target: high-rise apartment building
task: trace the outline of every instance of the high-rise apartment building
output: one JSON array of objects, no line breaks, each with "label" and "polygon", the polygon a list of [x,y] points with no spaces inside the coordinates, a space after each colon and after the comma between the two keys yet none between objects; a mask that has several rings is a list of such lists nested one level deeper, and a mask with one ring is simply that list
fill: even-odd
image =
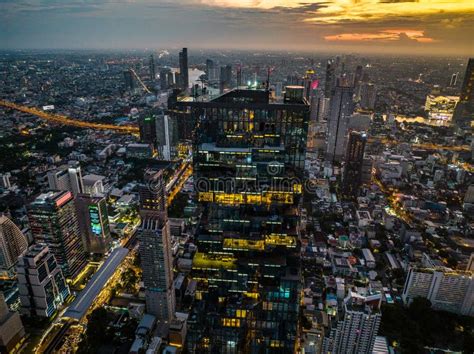
[{"label": "high-rise apartment building", "polygon": [[61,191],[71,191],[75,195],[83,192],[83,187],[81,170],[80,166],[75,166],[63,165],[49,172],[48,171],[47,175],[49,187],[50,190]]},{"label": "high-rise apartment building", "polygon": [[373,111],[375,109],[376,95],[376,87],[374,84],[370,83],[363,83],[359,86],[360,98],[360,107],[365,110]]},{"label": "high-rise apartment building", "polygon": [[20,317],[19,313],[15,311],[10,311],[7,304],[6,304],[4,296],[2,292],[0,292],[0,353],[13,353],[18,352],[22,343],[25,338],[25,330]]},{"label": "high-rise apartment building", "polygon": [[150,80],[154,81],[156,77],[156,71],[155,62],[153,54],[151,54],[149,58],[149,68]]},{"label": "high-rise apartment building", "polygon": [[162,90],[166,90],[173,86],[174,84],[174,75],[171,69],[167,67],[165,67],[160,69],[160,74],[159,72],[160,80],[160,86]]},{"label": "high-rise apartment building", "polygon": [[155,171],[150,169],[145,172],[145,183],[139,187],[140,203],[140,213],[142,221],[139,231],[141,263],[143,274],[143,280],[145,288],[146,306],[147,313],[154,315],[160,323],[169,322],[174,318],[175,306],[175,294],[173,284],[173,272],[171,244],[171,239],[166,207],[166,189],[162,170]]},{"label": "high-rise apartment building", "polygon": [[461,90],[460,98],[455,111],[453,119],[456,125],[462,127],[470,127],[472,122],[474,121],[474,58],[470,58],[467,66]]},{"label": "high-rise apartment building", "polygon": [[227,66],[222,66],[220,69],[220,89],[221,93],[226,89],[227,89],[231,88],[232,84],[232,66],[230,65],[225,65]]},{"label": "high-rise apartment building", "polygon": [[293,353],[297,334],[300,286],[300,263],[298,246],[298,205],[302,190],[301,179],[303,175],[309,114],[309,105],[303,97],[303,87],[293,87],[284,103],[269,103],[269,91],[253,90],[233,90],[209,102],[176,102],[176,109],[190,109],[198,124],[194,142],[193,168],[198,197],[203,213],[196,237],[198,251],[194,256],[191,276],[198,284],[192,310],[188,322],[187,348],[190,352],[249,353],[272,352]]},{"label": "high-rise apartment building", "polygon": [[105,197],[99,195],[79,194],[75,200],[77,211],[79,226],[86,253],[103,254],[107,253],[110,249],[112,241],[111,236],[108,218],[107,207],[107,203]]},{"label": "high-rise apartment building", "polygon": [[9,277],[15,274],[15,266],[19,256],[28,248],[28,242],[26,237],[16,225],[8,218],[6,216],[0,215],[0,273],[5,276]]},{"label": "high-rise apartment building", "polygon": [[24,255],[20,257],[18,261],[17,272],[19,292],[22,313],[30,316],[47,317],[52,317],[70,294],[69,289],[60,267],[47,245],[38,243],[30,247]]},{"label": "high-rise apartment building", "polygon": [[206,62],[206,73],[208,78],[208,82],[211,84],[215,83],[219,81],[219,68],[213,60],[209,59],[207,59]]},{"label": "high-rise apartment building", "polygon": [[179,75],[180,81],[180,88],[183,90],[187,90],[189,87],[189,83],[188,62],[188,55],[187,48],[183,48],[181,52],[179,52],[179,65],[180,71]]},{"label": "high-rise apartment building", "polygon": [[348,296],[344,299],[342,312],[337,314],[339,318],[334,320],[330,330],[324,338],[322,351],[323,353],[346,354],[372,354],[375,341],[380,325],[382,315],[380,311],[381,297],[380,293],[365,295],[358,294],[351,291]]},{"label": "high-rise apartment building", "polygon": [[402,298],[405,304],[410,304],[413,299],[417,297],[421,297],[430,300],[433,308],[439,310],[447,311],[463,315],[474,316],[474,275],[470,272],[455,271],[447,268],[411,268],[408,273],[402,295]]},{"label": "high-rise apartment building", "polygon": [[50,192],[39,195],[28,207],[28,216],[31,229],[35,242],[47,244],[54,255],[64,274],[67,278],[72,278],[80,272],[85,265],[85,253],[81,238],[74,199],[72,193],[68,191]]},{"label": "high-rise apartment building", "polygon": [[343,195],[347,197],[357,197],[362,180],[363,167],[365,146],[367,141],[367,134],[364,132],[351,131],[349,134],[344,167],[342,190]]},{"label": "high-rise apartment building", "polygon": [[328,124],[328,133],[327,144],[326,159],[332,161],[342,161],[344,157],[345,152],[349,121],[354,109],[353,94],[353,88],[350,86],[341,86],[339,83],[334,90],[334,94],[331,98],[329,119]]},{"label": "high-rise apartment building", "polygon": [[124,85],[126,90],[128,91],[132,91],[135,87],[134,77],[131,69],[127,70],[125,70],[123,71],[124,79]]},{"label": "high-rise apartment building", "polygon": [[156,123],[156,139],[157,149],[159,157],[165,160],[172,160],[177,157],[178,133],[178,123],[176,117],[168,115],[162,111],[155,116]]},{"label": "high-rise apartment building", "polygon": [[152,112],[148,111],[141,115],[138,119],[139,132],[140,136],[140,141],[144,143],[155,145],[156,143],[157,136],[156,119]]}]

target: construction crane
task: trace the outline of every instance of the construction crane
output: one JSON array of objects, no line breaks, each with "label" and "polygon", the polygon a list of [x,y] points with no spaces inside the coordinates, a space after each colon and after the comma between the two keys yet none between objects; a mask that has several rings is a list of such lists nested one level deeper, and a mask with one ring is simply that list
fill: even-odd
[{"label": "construction crane", "polygon": [[0,106],[16,110],[21,112],[30,114],[36,116],[49,122],[64,125],[77,127],[81,128],[103,130],[109,130],[114,131],[118,133],[125,134],[138,134],[139,130],[137,126],[124,125],[120,126],[111,124],[105,124],[89,122],[73,119],[64,115],[48,113],[42,110],[35,108],[19,105],[8,101],[0,100]]},{"label": "construction crane", "polygon": [[145,91],[150,94],[152,93],[144,83],[138,75],[133,68],[130,68],[130,70],[134,75]]}]

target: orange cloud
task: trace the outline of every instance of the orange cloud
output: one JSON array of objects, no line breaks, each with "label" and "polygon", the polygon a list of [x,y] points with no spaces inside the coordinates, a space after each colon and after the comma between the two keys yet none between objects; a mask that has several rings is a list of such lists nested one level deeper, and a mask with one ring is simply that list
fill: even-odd
[{"label": "orange cloud", "polygon": [[392,41],[398,41],[404,38],[406,38],[422,43],[430,43],[435,41],[434,39],[429,37],[425,37],[424,31],[420,30],[391,29],[390,29],[385,30],[374,33],[345,33],[325,36],[324,39],[327,41]]}]

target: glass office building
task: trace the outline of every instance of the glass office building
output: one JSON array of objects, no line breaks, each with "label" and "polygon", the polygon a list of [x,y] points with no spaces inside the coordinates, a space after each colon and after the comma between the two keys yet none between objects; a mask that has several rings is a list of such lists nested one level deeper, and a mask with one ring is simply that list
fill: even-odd
[{"label": "glass office building", "polygon": [[250,90],[233,90],[209,102],[177,102],[175,109],[189,110],[196,124],[193,151],[193,163],[195,187],[203,212],[196,236],[198,250],[193,259],[192,277],[198,284],[188,324],[187,348],[189,352],[230,353],[293,353],[297,331],[300,283],[298,207],[303,189],[302,184],[309,113],[309,106],[303,97],[303,87],[291,87],[284,103],[270,104],[268,91]]}]

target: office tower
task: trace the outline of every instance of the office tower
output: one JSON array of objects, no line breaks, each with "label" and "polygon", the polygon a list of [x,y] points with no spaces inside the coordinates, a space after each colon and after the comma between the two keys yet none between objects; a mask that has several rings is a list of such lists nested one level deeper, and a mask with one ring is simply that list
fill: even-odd
[{"label": "office tower", "polygon": [[352,99],[353,95],[353,88],[349,86],[338,86],[335,88],[330,105],[330,112],[328,124],[328,137],[326,159],[333,161],[340,161],[344,158],[347,130],[350,118],[353,112],[354,104]]},{"label": "office tower", "polygon": [[456,87],[457,85],[457,83],[459,72],[452,74],[449,86],[452,87]]},{"label": "office tower", "polygon": [[374,84],[370,83],[362,83],[360,86],[360,107],[365,110],[369,110],[373,111],[375,107],[376,95],[376,87]]},{"label": "office tower", "polygon": [[474,119],[474,58],[470,58],[467,66],[461,90],[460,99],[456,107],[455,113],[453,119],[456,125],[462,128],[466,127],[470,127],[472,122]]},{"label": "office tower", "polygon": [[344,168],[342,191],[344,196],[349,197],[357,197],[362,180],[364,153],[367,137],[366,132],[351,131],[349,135],[346,153]]},{"label": "office tower", "polygon": [[20,255],[28,248],[28,242],[26,237],[16,225],[9,219],[7,217],[0,214],[0,272],[5,276],[9,277],[14,275],[15,270],[14,268]]},{"label": "office tower", "polygon": [[106,200],[104,196],[84,194],[79,194],[75,200],[79,224],[79,228],[81,232],[83,244],[86,252],[97,254],[106,254],[110,249],[112,241],[110,232]]},{"label": "office tower", "polygon": [[242,75],[242,66],[243,65],[239,64],[237,66],[236,76],[236,80],[237,86],[238,87],[242,86],[243,82]]},{"label": "office tower", "polygon": [[83,186],[83,190],[84,194],[95,195],[100,195],[104,194],[104,189],[103,180],[106,178],[103,176],[92,174],[88,174],[82,178]]},{"label": "office tower", "polygon": [[139,131],[140,137],[140,141],[144,143],[155,145],[157,140],[157,135],[156,120],[154,115],[150,112],[146,112],[146,114],[142,114],[138,119]]},{"label": "office tower", "polygon": [[222,94],[225,88],[226,89],[231,88],[232,84],[232,69],[231,65],[227,65],[224,67],[223,65],[220,69],[220,90]]},{"label": "office tower", "polygon": [[426,99],[425,105],[425,109],[428,113],[428,119],[434,120],[451,121],[457,104],[459,100],[459,98],[455,96],[442,96],[428,95]]},{"label": "office tower", "polygon": [[381,314],[380,310],[381,300],[381,294],[379,293],[364,296],[351,291],[347,297],[343,300],[343,312],[340,318],[332,323],[332,327],[323,340],[323,353],[346,354],[371,354],[374,346],[381,320]]},{"label": "office tower", "polygon": [[194,303],[188,322],[187,348],[191,352],[202,350],[219,353],[251,353],[268,352],[291,353],[294,349],[297,332],[300,286],[298,238],[298,206],[302,187],[296,179],[303,177],[309,114],[309,105],[303,97],[303,87],[285,90],[290,96],[285,99],[285,103],[270,103],[268,90],[232,90],[209,102],[176,102],[176,109],[191,110],[198,124],[193,147],[193,168],[199,202],[203,209],[201,222],[196,232],[197,252],[194,256],[191,277],[198,282]]},{"label": "office tower", "polygon": [[38,243],[29,247],[25,254],[19,258],[17,268],[18,286],[21,305],[21,313],[31,316],[46,317],[52,317],[70,294],[70,291],[60,266],[58,266],[56,259],[47,245]]},{"label": "office tower", "polygon": [[414,298],[419,297],[428,299],[431,303],[434,309],[446,311],[469,316],[474,316],[474,275],[470,272],[455,271],[448,268],[411,268],[408,273],[402,295],[403,302],[409,305]]},{"label": "office tower", "polygon": [[123,71],[124,79],[125,90],[130,91],[131,91],[135,88],[135,84],[133,74],[131,69],[129,69]]},{"label": "office tower", "polygon": [[183,48],[181,52],[179,54],[179,65],[180,71],[179,75],[180,81],[179,80],[181,90],[187,90],[189,87],[189,83],[188,62],[188,57],[187,48]]},{"label": "office tower", "polygon": [[148,169],[145,173],[144,183],[139,187],[140,203],[140,213],[142,221],[139,231],[141,265],[143,272],[143,280],[145,288],[146,304],[147,313],[154,315],[159,322],[165,322],[169,323],[174,318],[175,304],[175,293],[173,285],[173,270],[171,248],[171,239],[166,207],[166,187],[163,177],[163,170],[156,171]]},{"label": "office tower", "polygon": [[48,172],[47,175],[49,187],[50,190],[63,191],[71,191],[75,195],[83,192],[83,187],[81,170],[80,166],[74,166],[62,165],[56,169]]},{"label": "office tower", "polygon": [[358,65],[355,72],[353,84],[354,87],[358,86],[362,78],[363,70],[363,69],[361,65]]},{"label": "office tower", "polygon": [[178,133],[178,126],[176,117],[167,115],[163,111],[155,116],[156,122],[156,132],[158,153],[159,157],[165,160],[172,160],[177,157]]},{"label": "office tower", "polygon": [[6,173],[4,174],[0,174],[0,187],[6,189],[12,188],[11,187],[10,177],[11,177],[10,173]]},{"label": "office tower", "polygon": [[160,75],[160,86],[162,90],[166,90],[168,89],[174,85],[174,77],[173,73],[171,69],[167,67],[163,67],[165,68],[161,68],[159,75]]},{"label": "office tower", "polygon": [[311,99],[311,121],[320,122],[327,120],[327,118],[329,111],[329,99],[325,98],[324,94],[321,89],[316,89]]},{"label": "office tower", "polygon": [[0,292],[0,353],[13,353],[18,352],[23,341],[25,336],[25,332],[19,313],[15,311],[10,311],[7,304],[6,304],[4,296],[2,292]]},{"label": "office tower", "polygon": [[336,63],[332,60],[328,60],[327,63],[326,67],[326,71],[325,84],[324,93],[326,97],[332,97],[332,91],[334,88],[336,84]]},{"label": "office tower", "polygon": [[28,216],[31,229],[35,242],[40,243],[45,243],[54,255],[63,272],[66,277],[71,278],[75,277],[82,269],[85,265],[85,256],[83,244],[81,239],[74,200],[72,193],[68,191],[50,192],[39,195],[28,207]]},{"label": "office tower", "polygon": [[215,83],[219,81],[219,68],[213,60],[208,59],[207,61],[206,59],[206,71],[208,78],[208,82],[211,84]]},{"label": "office tower", "polygon": [[149,58],[149,68],[150,78],[153,82],[155,80],[156,76],[156,71],[154,57],[152,53]]}]

